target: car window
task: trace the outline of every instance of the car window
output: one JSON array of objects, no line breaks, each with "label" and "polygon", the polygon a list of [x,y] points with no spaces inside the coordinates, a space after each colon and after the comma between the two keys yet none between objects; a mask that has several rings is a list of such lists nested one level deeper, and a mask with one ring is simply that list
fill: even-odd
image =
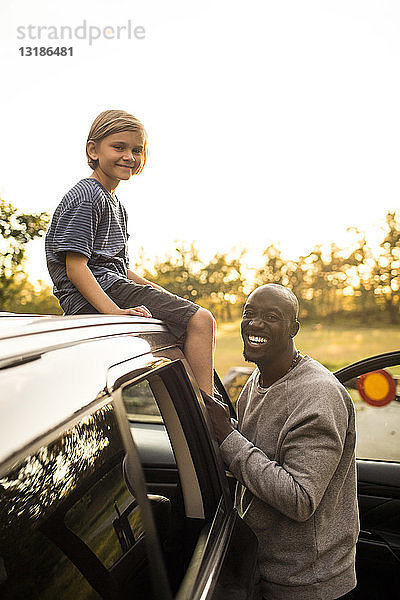
[{"label": "car window", "polygon": [[356,412],[357,439],[356,458],[392,461],[400,461],[400,366],[398,365],[365,373],[344,383],[344,384],[353,400]]},{"label": "car window", "polygon": [[102,477],[96,480],[65,514],[64,521],[66,527],[81,539],[96,555],[105,567],[110,568],[127,552],[144,533],[143,526],[140,516],[140,510],[135,498],[129,493],[122,475],[122,469],[121,464],[117,464]]},{"label": "car window", "polygon": [[[156,521],[170,585],[174,592],[183,584],[192,586],[197,576],[187,570],[189,563],[199,569],[215,542],[210,532],[211,524],[214,523],[213,533],[218,537],[231,502],[223,464],[219,464],[203,413],[204,408],[199,401],[183,364],[178,360],[150,372],[138,381],[135,371],[131,371],[131,382],[128,374],[121,376],[122,386],[120,393],[129,421],[132,436],[138,449],[149,492],[168,499],[170,504],[170,515],[166,522]],[[145,422],[143,416],[151,420],[157,418],[157,422]]]},{"label": "car window", "polygon": [[109,597],[113,588],[129,591],[132,597],[152,597],[143,567],[145,552],[140,509],[132,492],[132,484],[127,484],[124,447],[112,404],[108,404],[91,414],[86,416],[54,440],[28,455],[11,471],[0,477],[0,510],[1,528],[0,551],[0,598],[16,600],[31,598],[70,600],[85,600]]},{"label": "car window", "polygon": [[[161,370],[161,373],[152,373],[142,380],[129,383],[122,388],[121,395],[130,426],[132,436],[139,451],[143,467],[151,465],[156,465],[162,468],[174,469],[177,486],[187,495],[186,505],[193,505],[191,516],[203,518],[202,496],[195,468],[193,462],[193,457],[180,420],[174,407],[174,401],[164,382],[164,378],[171,372],[174,379],[174,372],[173,368],[168,367]],[[170,498],[174,509],[176,492],[169,494],[169,486],[157,485],[151,481],[150,491]],[[161,479],[166,475],[161,474]]]},{"label": "car window", "polygon": [[128,418],[131,422],[163,423],[163,420],[153,393],[149,383],[146,379],[133,385],[124,388],[123,393],[123,400]]}]

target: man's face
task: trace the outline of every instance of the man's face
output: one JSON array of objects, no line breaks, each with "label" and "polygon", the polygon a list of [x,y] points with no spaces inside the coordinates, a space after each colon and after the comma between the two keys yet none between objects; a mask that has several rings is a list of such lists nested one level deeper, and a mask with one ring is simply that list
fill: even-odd
[{"label": "man's face", "polygon": [[244,344],[244,356],[246,360],[257,364],[268,362],[275,359],[289,348],[292,337],[298,332],[291,303],[281,292],[273,288],[263,287],[254,291],[249,297],[244,308],[241,324],[241,332]]}]

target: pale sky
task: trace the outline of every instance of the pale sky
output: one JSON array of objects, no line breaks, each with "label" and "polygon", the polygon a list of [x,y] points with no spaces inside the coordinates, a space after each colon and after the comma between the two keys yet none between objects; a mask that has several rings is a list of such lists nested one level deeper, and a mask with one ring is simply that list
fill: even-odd
[{"label": "pale sky", "polygon": [[[347,244],[346,228],[353,225],[365,230],[372,242],[381,238],[380,226],[388,209],[399,207],[400,123],[400,2],[396,0],[249,0],[245,3],[234,0],[176,0],[116,1],[0,0],[0,22],[2,91],[1,95],[0,196],[26,212],[53,211],[65,193],[81,178],[90,175],[85,158],[85,142],[92,119],[106,108],[122,108],[140,117],[149,134],[150,158],[141,176],[120,184],[117,193],[129,211],[130,251],[132,263],[141,245],[149,258],[172,251],[175,240],[195,241],[205,257],[236,246],[249,248],[251,262],[271,242],[279,244],[286,257],[297,257],[319,243]],[[128,25],[145,28],[144,39],[71,40],[27,39],[28,25],[45,27],[93,27],[114,29]],[[20,46],[73,46],[74,57],[20,57]],[[40,278],[49,283],[41,240],[30,248],[28,268],[32,280]]]}]

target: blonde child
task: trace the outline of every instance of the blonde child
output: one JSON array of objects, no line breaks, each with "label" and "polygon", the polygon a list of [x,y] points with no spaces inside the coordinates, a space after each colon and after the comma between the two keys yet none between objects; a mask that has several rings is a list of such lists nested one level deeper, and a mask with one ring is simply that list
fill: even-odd
[{"label": "blonde child", "polygon": [[93,171],[90,177],[81,180],[65,195],[55,211],[46,239],[46,254],[48,269],[54,284],[54,292],[66,315],[98,313],[121,315],[137,315],[156,318],[164,321],[177,340],[183,340],[185,354],[201,389],[212,395],[213,387],[213,357],[215,341],[215,322],[210,312],[189,301],[172,294],[155,284],[141,277],[129,269],[127,246],[127,211],[114,193],[121,180],[126,180],[142,171],[147,159],[147,134],[141,122],[132,115],[120,110],[107,110],[98,115],[91,126],[86,147],[88,163]]}]

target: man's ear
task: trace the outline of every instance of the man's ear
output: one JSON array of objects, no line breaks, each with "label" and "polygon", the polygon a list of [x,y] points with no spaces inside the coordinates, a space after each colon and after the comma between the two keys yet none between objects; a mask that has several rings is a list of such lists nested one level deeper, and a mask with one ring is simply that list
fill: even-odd
[{"label": "man's ear", "polygon": [[294,338],[297,334],[300,328],[300,324],[298,320],[297,319],[293,322],[290,334],[290,337]]},{"label": "man's ear", "polygon": [[92,158],[93,160],[97,160],[98,156],[96,148],[96,142],[92,140],[88,140],[87,143],[87,152],[91,159]]}]

